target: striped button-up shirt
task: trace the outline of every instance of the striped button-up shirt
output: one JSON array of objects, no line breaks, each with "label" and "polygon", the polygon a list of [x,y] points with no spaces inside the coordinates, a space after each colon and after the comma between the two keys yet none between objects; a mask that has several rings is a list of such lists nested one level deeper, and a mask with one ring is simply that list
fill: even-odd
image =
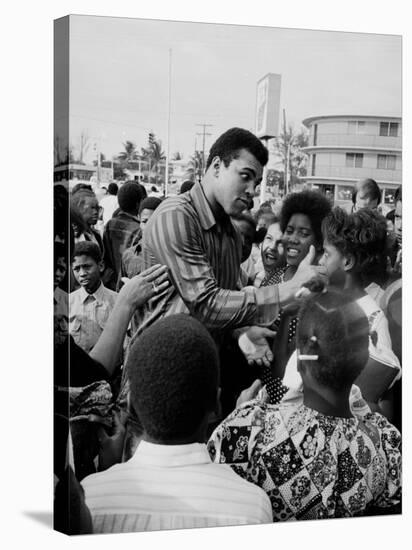
[{"label": "striped button-up shirt", "polygon": [[273,286],[259,289],[252,287],[236,290],[239,276],[241,260],[241,235],[224,212],[217,218],[213,212],[205,196],[202,186],[199,182],[188,193],[167,199],[158,207],[148,222],[143,239],[143,269],[158,263],[167,265],[172,285],[159,296],[148,304],[143,321],[139,329],[138,333],[158,319],[167,315],[182,313],[188,313],[200,320],[215,336],[222,329],[254,324],[269,325],[276,317],[278,310],[276,295]]},{"label": "striped button-up shirt", "polygon": [[94,533],[111,533],[128,532],[265,523],[272,523],[271,505],[268,496],[259,488],[244,480],[232,471],[230,467],[223,464],[213,464],[204,444],[197,443],[182,445],[158,445],[142,441],[131,459],[127,462],[118,464],[103,472],[89,476],[82,481],[87,505],[92,515]]}]

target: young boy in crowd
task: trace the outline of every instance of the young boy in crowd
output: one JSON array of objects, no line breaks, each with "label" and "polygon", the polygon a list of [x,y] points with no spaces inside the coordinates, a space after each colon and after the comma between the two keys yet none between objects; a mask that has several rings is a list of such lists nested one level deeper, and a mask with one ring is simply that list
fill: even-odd
[{"label": "young boy in crowd", "polygon": [[89,241],[84,241],[76,244],[73,255],[72,264],[72,269],[80,288],[70,294],[69,331],[76,343],[87,352],[93,348],[103,330],[117,297],[117,293],[106,288],[101,281],[101,277],[104,267],[100,250],[97,244]]}]

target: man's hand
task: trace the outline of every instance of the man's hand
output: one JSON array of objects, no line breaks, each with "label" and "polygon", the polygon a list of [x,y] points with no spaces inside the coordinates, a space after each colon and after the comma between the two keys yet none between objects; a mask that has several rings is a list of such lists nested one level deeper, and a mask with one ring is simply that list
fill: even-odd
[{"label": "man's hand", "polygon": [[125,283],[119,293],[118,300],[123,302],[134,311],[143,305],[150,299],[162,293],[170,284],[168,277],[167,267],[157,264],[142,272],[131,279],[125,277],[121,279]]},{"label": "man's hand", "polygon": [[256,398],[261,390],[262,390],[261,400],[264,402],[268,399],[268,395],[265,388],[262,387],[262,382],[258,379],[253,382],[253,384],[249,387],[242,391],[237,400],[236,404],[236,408],[240,407],[242,404],[247,402]]},{"label": "man's hand", "polygon": [[126,431],[125,426],[125,417],[122,418],[119,412],[115,410],[113,420],[113,433],[110,437],[103,426],[99,426],[97,430],[97,434],[99,445],[99,470],[101,471],[107,469],[117,463],[121,462]]},{"label": "man's hand", "polygon": [[393,270],[395,273],[402,274],[402,249],[400,249],[397,254]]},{"label": "man's hand", "polygon": [[249,364],[252,365],[255,363],[260,366],[270,366],[273,359],[273,355],[266,338],[273,338],[276,336],[276,332],[270,330],[264,327],[255,326],[249,328],[246,332],[241,335],[238,341],[239,346]]},{"label": "man's hand", "polygon": [[327,284],[327,272],[326,267],[311,265],[315,259],[316,253],[315,247],[311,244],[308,254],[301,262],[292,280],[297,288],[298,297],[308,294],[311,292],[321,292]]}]

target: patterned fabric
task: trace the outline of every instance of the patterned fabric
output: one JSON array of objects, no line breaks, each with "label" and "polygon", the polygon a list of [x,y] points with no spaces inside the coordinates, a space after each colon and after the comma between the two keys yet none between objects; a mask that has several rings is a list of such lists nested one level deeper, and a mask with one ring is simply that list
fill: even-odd
[{"label": "patterned fabric", "polygon": [[143,248],[144,270],[157,263],[168,265],[172,285],[148,305],[143,323],[139,328],[139,332],[158,319],[170,314],[187,313],[199,319],[213,334],[217,342],[222,329],[253,324],[270,324],[276,318],[278,311],[276,293],[269,287],[258,289],[249,286],[239,291],[235,290],[238,281],[241,259],[241,236],[225,213],[216,219],[206,198],[201,183],[196,183],[189,193],[167,198],[156,210],[148,222],[143,239]]},{"label": "patterned fabric", "polygon": [[71,293],[69,297],[69,331],[77,345],[88,352],[93,348],[101,334],[117,299],[117,292],[107,289],[102,283],[94,294],[88,294],[83,287]]},{"label": "patterned fabric", "polygon": [[[288,391],[288,387],[283,384],[280,378],[272,374],[271,367],[263,366],[261,369],[260,378],[263,385],[265,385],[270,404],[278,404]],[[261,288],[272,284],[279,284],[284,282],[284,275],[287,269],[287,266],[276,268],[274,271],[267,273],[260,283]],[[289,326],[288,342],[290,343],[293,339],[295,337],[297,324],[297,318],[293,318],[290,323]],[[280,311],[278,318],[275,320],[273,328],[275,330],[279,327],[281,319],[282,311]]]},{"label": "patterned fabric", "polygon": [[362,417],[342,418],[325,416],[303,405],[293,406],[284,404],[272,405],[252,400],[236,410],[212,433],[208,446],[213,461],[231,465],[235,472],[264,489],[271,499],[274,521],[347,517],[366,514],[369,505],[385,508],[399,503],[401,496],[401,436],[397,429],[378,413],[368,414]]}]

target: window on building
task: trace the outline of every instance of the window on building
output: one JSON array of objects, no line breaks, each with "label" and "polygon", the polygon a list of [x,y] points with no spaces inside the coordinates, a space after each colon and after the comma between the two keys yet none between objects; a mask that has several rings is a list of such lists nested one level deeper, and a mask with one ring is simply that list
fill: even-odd
[{"label": "window on building", "polygon": [[394,155],[386,155],[378,154],[377,157],[377,168],[382,169],[391,170],[395,170],[396,164],[396,156]]},{"label": "window on building", "polygon": [[311,175],[313,176],[315,175],[316,165],[316,154],[313,154],[312,157],[312,166]]},{"label": "window on building", "polygon": [[399,123],[391,122],[380,122],[380,136],[384,136],[397,137],[398,135]]},{"label": "window on building", "polygon": [[313,145],[316,146],[317,144],[317,135],[318,125],[316,124],[314,124],[314,128]]},{"label": "window on building", "polygon": [[346,153],[346,167],[350,167],[361,168],[363,167],[363,153]]},{"label": "window on building", "polygon": [[363,121],[348,121],[348,133],[351,134],[364,134],[365,132],[365,122]]}]

